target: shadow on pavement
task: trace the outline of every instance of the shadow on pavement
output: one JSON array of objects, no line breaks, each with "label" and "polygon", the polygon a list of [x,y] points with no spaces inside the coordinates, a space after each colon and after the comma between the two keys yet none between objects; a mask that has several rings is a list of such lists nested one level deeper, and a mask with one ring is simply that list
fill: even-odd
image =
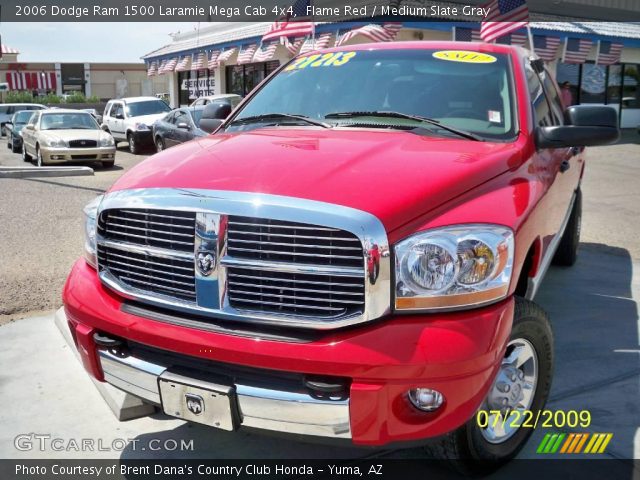
[{"label": "shadow on pavement", "polygon": [[[634,436],[639,424],[638,393],[640,370],[638,348],[638,316],[636,303],[632,297],[632,261],[628,251],[599,244],[582,244],[577,264],[570,268],[551,268],[536,299],[548,312],[552,320],[555,338],[556,368],[550,403],[546,407],[552,410],[590,410],[593,423],[587,428],[538,429],[519,457],[541,459],[535,451],[542,435],[550,431],[614,432],[614,437],[607,452],[617,458],[634,458]],[[205,458],[228,459],[263,458],[290,459],[355,458],[377,456],[385,458],[425,458],[421,448],[404,450],[390,449],[370,449],[312,444],[243,430],[232,433],[194,424],[184,424],[172,430],[142,435],[136,438],[138,445],[146,445],[151,440],[193,441],[194,451],[141,451],[130,446],[122,452],[121,459],[154,458]],[[168,418],[158,413],[157,418]]]}]

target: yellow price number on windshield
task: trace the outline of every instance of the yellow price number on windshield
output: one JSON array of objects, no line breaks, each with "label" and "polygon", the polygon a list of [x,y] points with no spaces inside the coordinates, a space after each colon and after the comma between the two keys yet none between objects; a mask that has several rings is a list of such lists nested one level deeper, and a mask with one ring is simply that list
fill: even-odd
[{"label": "yellow price number on windshield", "polygon": [[337,52],[322,54],[316,54],[298,58],[290,65],[283,70],[288,71],[299,70],[307,68],[324,67],[331,66],[338,67],[343,65],[350,61],[355,56],[357,52],[352,51],[350,52]]},{"label": "yellow price number on windshield", "polygon": [[497,61],[497,57],[487,54],[473,51],[451,50],[447,50],[443,51],[438,51],[433,53],[433,57],[442,60],[466,63],[493,63]]}]

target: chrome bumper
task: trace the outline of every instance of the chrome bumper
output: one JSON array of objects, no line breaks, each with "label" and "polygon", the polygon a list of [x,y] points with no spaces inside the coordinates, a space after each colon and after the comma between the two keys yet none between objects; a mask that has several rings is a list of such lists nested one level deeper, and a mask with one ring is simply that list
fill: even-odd
[{"label": "chrome bumper", "polygon": [[[235,390],[242,426],[289,433],[338,438],[351,438],[349,410],[349,400],[335,400],[317,399],[306,393],[269,389],[236,383]],[[157,378],[167,370],[166,366],[148,362],[132,356],[121,357],[101,348],[98,353],[106,382],[126,392],[155,404],[161,403]]]}]

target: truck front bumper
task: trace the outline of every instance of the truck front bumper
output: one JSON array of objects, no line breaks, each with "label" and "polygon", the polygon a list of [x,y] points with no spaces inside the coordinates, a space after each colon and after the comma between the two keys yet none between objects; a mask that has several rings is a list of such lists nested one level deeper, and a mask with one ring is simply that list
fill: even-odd
[{"label": "truck front bumper", "polygon": [[[74,266],[65,286],[63,297],[67,316],[85,367],[93,376],[152,403],[160,404],[159,377],[171,369],[175,356],[195,363],[212,362],[265,371],[347,378],[349,386],[347,397],[337,399],[314,395],[301,384],[293,388],[270,383],[267,377],[253,381],[238,381],[234,384],[240,426],[315,436],[351,439],[354,444],[378,446],[394,442],[415,441],[444,434],[464,424],[475,414],[486,396],[501,363],[511,329],[514,307],[513,298],[476,310],[426,315],[396,315],[358,328],[324,333],[321,337],[299,342],[259,338],[205,331],[156,320],[123,311],[123,300],[101,284],[95,271],[81,259]],[[150,358],[143,355],[114,353],[95,344],[93,336],[96,331],[154,349],[161,354]],[[435,389],[444,395],[444,404],[435,412],[422,412],[413,407],[407,397],[408,390],[420,387]]]}]

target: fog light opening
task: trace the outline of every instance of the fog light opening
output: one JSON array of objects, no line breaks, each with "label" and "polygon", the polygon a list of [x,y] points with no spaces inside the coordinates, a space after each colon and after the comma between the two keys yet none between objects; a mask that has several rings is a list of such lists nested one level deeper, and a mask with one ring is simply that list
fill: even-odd
[{"label": "fog light opening", "polygon": [[408,391],[408,397],[412,405],[418,410],[426,412],[433,412],[442,406],[444,402],[444,396],[438,391],[428,388],[416,388]]}]

